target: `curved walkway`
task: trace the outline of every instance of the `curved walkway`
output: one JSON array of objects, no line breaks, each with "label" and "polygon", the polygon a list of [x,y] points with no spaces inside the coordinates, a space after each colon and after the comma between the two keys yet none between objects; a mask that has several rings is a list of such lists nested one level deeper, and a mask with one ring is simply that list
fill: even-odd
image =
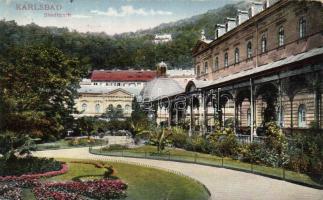
[{"label": "curved walkway", "polygon": [[114,157],[95,155],[89,153],[87,148],[77,148],[75,149],[66,149],[42,151],[34,152],[33,155],[41,157],[72,158],[70,159],[91,159],[109,161],[118,161],[151,166],[177,172],[190,177],[203,183],[210,190],[212,199],[231,200],[235,199],[256,200],[260,199],[263,200],[293,200],[297,199],[316,200],[323,200],[323,190],[319,190],[287,182],[253,174],[238,171],[195,164],[175,162],[169,161],[153,160],[134,158]]}]

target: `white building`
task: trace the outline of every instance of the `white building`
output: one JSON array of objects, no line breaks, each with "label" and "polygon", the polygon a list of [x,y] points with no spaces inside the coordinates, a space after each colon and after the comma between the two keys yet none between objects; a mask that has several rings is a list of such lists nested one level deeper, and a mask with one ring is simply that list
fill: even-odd
[{"label": "white building", "polygon": [[172,37],[171,34],[156,34],[154,39],[154,43],[156,44],[165,43],[172,41]]}]

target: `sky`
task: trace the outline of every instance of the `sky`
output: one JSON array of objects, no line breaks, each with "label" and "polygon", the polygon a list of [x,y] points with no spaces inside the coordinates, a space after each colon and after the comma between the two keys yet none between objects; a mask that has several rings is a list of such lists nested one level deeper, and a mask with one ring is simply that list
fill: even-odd
[{"label": "sky", "polygon": [[217,8],[229,3],[235,2],[238,0],[0,0],[0,19],[11,20],[15,20],[19,25],[23,25],[33,23],[43,26],[49,26],[66,27],[72,30],[76,30],[80,32],[104,32],[111,35],[117,33],[130,32],[154,27],[162,23],[172,22],[199,14],[206,12],[208,10]]}]

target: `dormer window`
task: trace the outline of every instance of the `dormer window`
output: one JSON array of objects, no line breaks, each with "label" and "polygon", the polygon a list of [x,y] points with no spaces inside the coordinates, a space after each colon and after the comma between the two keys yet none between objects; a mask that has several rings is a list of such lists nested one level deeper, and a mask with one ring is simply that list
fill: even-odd
[{"label": "dormer window", "polygon": [[265,53],[267,50],[267,39],[264,33],[261,38],[261,53]]}]

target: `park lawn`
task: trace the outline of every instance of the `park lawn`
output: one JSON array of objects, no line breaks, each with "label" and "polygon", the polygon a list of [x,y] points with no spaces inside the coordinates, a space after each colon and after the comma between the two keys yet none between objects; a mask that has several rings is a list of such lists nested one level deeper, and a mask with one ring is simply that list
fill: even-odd
[{"label": "park lawn", "polygon": [[[120,150],[112,151],[102,151],[102,153],[106,153],[110,154],[110,152],[116,155],[131,156],[146,157],[146,158],[171,160],[189,162],[195,162],[202,164],[217,166],[222,166],[222,158],[218,156],[213,155],[204,153],[200,153],[177,148],[166,147],[165,152],[160,155],[149,155],[152,153],[157,151],[157,146],[146,145],[140,147],[123,150],[122,154]],[[232,159],[233,158],[223,157],[223,167],[231,168],[241,170],[252,172],[269,176],[272,176],[283,179],[283,175],[284,173],[282,168],[268,167],[266,166],[247,163]],[[313,180],[309,175],[303,174],[291,171],[285,170],[285,179],[315,186],[323,187],[323,184]]]},{"label": "park lawn", "polygon": [[[161,170],[157,169],[134,165],[114,162],[106,162],[111,165],[112,165],[116,172],[115,176],[119,177],[120,179],[128,184],[128,188],[127,192],[128,196],[125,200],[162,200],[166,199],[171,200],[207,200],[209,197],[208,193],[204,187],[199,183],[189,178]],[[94,176],[103,175],[104,169],[97,168],[90,164],[72,163],[69,160],[63,159],[58,160],[66,161],[69,167],[68,173],[51,178],[48,180],[57,181],[67,181],[79,176]]]}]

